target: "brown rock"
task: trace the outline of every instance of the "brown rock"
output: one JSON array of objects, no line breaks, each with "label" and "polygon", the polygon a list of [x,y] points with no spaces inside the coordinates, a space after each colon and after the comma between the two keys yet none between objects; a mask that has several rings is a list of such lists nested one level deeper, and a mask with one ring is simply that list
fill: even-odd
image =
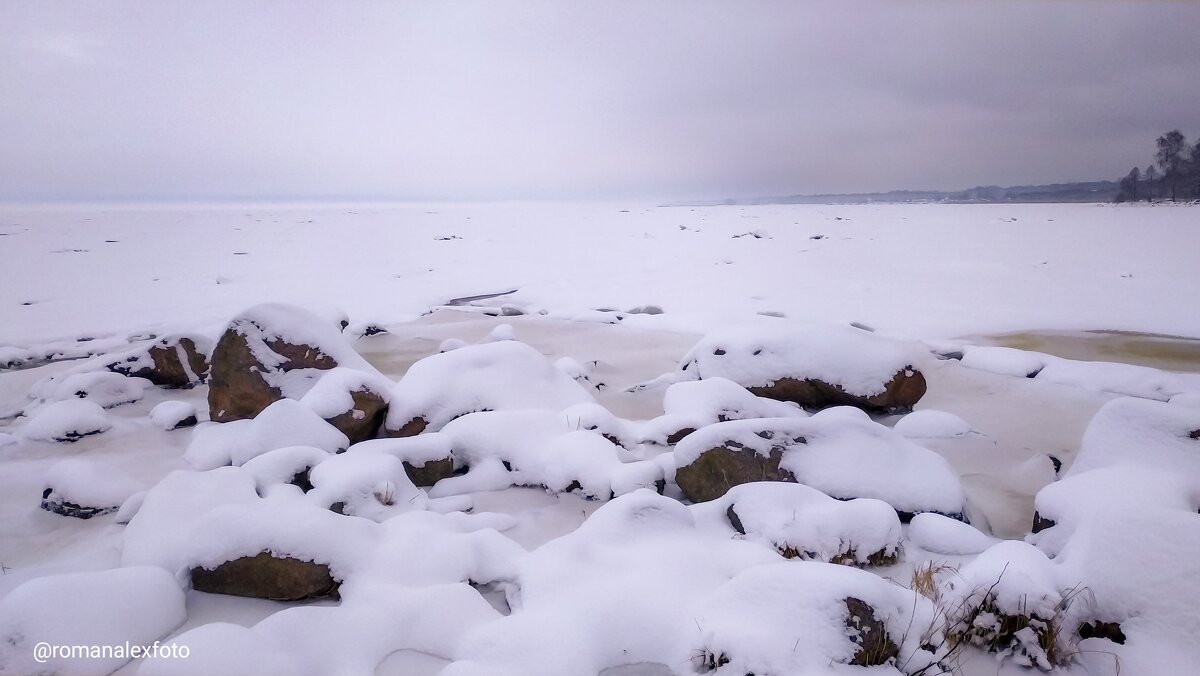
[{"label": "brown rock", "polygon": [[676,472],[676,482],[687,498],[693,502],[703,502],[720,498],[733,486],[756,481],[779,481],[796,482],[795,475],[779,466],[784,449],[778,446],[771,449],[767,457],[734,441],[728,441],[723,445],[705,451],[691,464],[679,468]]},{"label": "brown rock", "polygon": [[899,648],[890,638],[885,623],[877,618],[874,609],[864,601],[853,597],[847,597],[844,601],[847,608],[846,626],[852,633],[851,639],[859,648],[849,663],[858,666],[871,666],[887,664],[899,656]]},{"label": "brown rock", "polygon": [[266,365],[259,362],[250,348],[250,340],[235,322],[222,336],[212,354],[209,398],[210,420],[221,422],[252,418],[272,403],[284,397],[280,390],[268,384],[262,374],[268,371],[285,372],[297,369],[332,369],[338,365],[332,357],[309,345],[294,345],[278,339],[261,341],[279,360],[278,364]]},{"label": "brown rock", "polygon": [[184,336],[174,336],[161,339],[144,351],[127,354],[124,358],[107,365],[108,370],[128,376],[145,378],[157,386],[169,388],[190,388],[202,383],[208,376],[209,366],[206,356],[198,346],[195,339]]},{"label": "brown rock", "polygon": [[193,588],[198,591],[283,601],[293,601],[321,597],[336,596],[340,582],[333,578],[327,565],[285,557],[277,557],[268,552],[263,552],[255,556],[244,557],[223,563],[213,569],[193,568],[190,573]]},{"label": "brown rock", "polygon": [[791,401],[809,409],[821,409],[843,405],[853,406],[869,412],[894,413],[910,411],[926,392],[927,384],[921,372],[909,366],[895,374],[886,385],[883,392],[870,396],[864,396],[848,393],[839,386],[813,379],[780,378],[769,385],[747,387],[749,391],[756,395],[782,401]]},{"label": "brown rock", "polygon": [[406,473],[416,486],[432,486],[442,479],[455,475],[456,470],[453,458],[427,461],[424,465],[415,466],[406,461],[403,464]]},{"label": "brown rock", "polygon": [[387,405],[383,398],[378,394],[365,389],[352,391],[353,406],[351,410],[325,420],[347,436],[351,444],[374,438],[383,423],[387,410]]},{"label": "brown rock", "polygon": [[384,432],[385,436],[395,438],[408,437],[415,436],[422,433],[427,428],[428,422],[422,417],[417,417],[410,420],[397,429],[384,428]]}]

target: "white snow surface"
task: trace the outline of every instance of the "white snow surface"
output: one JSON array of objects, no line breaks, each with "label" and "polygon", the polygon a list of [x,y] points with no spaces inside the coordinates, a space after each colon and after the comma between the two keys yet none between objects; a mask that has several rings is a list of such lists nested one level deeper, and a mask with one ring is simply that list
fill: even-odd
[{"label": "white snow surface", "polygon": [[42,662],[35,661],[34,645],[41,642],[57,646],[125,646],[126,641],[138,646],[149,646],[183,622],[186,616],[184,593],[172,576],[157,568],[125,567],[97,572],[71,573],[34,578],[17,587],[0,601],[0,674],[66,674],[82,676],[106,676],[129,661],[112,655],[105,657],[52,657]]},{"label": "white snow surface", "polygon": [[[1200,337],[1194,252],[1200,248],[1195,208],[1088,205],[781,205],[679,208],[516,205],[0,208],[0,360],[34,368],[0,372],[0,635],[0,673],[34,673],[33,642],[110,643],[168,641],[190,646],[190,659],[39,666],[64,673],[179,674],[633,675],[693,673],[706,649],[725,651],[732,660],[718,675],[752,665],[814,676],[903,673],[894,667],[848,667],[841,591],[869,600],[905,640],[906,672],[921,668],[908,619],[929,607],[901,586],[915,566],[946,561],[980,584],[1006,568],[1006,597],[1044,604],[1080,584],[1064,628],[1092,619],[1120,622],[1128,642],[1084,640],[1062,676],[1133,674],[1184,674],[1199,663],[1200,556],[1192,431],[1199,392],[1195,376],[1128,364],[1091,362],[969,345],[974,338],[1008,332],[1106,329]],[[474,357],[437,369],[407,391],[443,418],[420,437],[366,441],[345,452],[307,405],[256,430],[257,419],[168,433],[149,413],[167,399],[204,410],[206,387],[169,392],[143,386],[141,400],[104,410],[68,391],[62,403],[48,389],[169,335],[219,336],[232,316],[255,337],[317,342],[355,379],[404,381],[412,363],[439,350],[492,355],[471,377],[441,383]],[[739,416],[804,427],[817,451],[793,466],[827,482],[765,489],[781,495],[869,486],[878,493],[853,502],[765,498],[749,520],[774,537],[815,540],[828,552],[852,540],[893,543],[893,520],[874,499],[971,503],[974,527],[927,512],[904,528],[896,566],[860,570],[781,558],[771,537],[736,534],[720,506],[749,488],[704,505],[681,505],[666,436],[693,425],[701,439]],[[885,374],[884,352],[905,351],[930,385],[911,422],[838,408],[810,417],[720,379],[628,390],[668,370],[660,385],[679,381],[681,357],[708,332],[768,336],[807,327],[840,373],[865,385]],[[186,569],[266,550],[329,563],[342,582],[341,599],[291,605],[186,592]],[[153,488],[130,495],[118,514],[67,520],[36,509],[39,492],[52,469],[79,490],[111,490],[69,458]],[[339,409],[348,391],[316,369],[269,376],[291,397]],[[404,482],[398,464],[448,458],[471,470],[425,491]],[[903,438],[925,409],[970,422],[969,435]],[[960,665],[963,676],[1022,673],[971,646]],[[40,443],[54,437],[87,418],[109,432],[68,444]],[[1037,548],[988,536],[1024,537],[1035,508],[1059,524],[1028,539]],[[357,327],[381,326],[388,334],[340,333],[346,314],[320,306],[343,306]],[[923,346],[964,346],[964,361],[938,361]],[[306,493],[289,481],[307,467],[319,487]],[[1054,483],[1046,453],[1064,460],[1064,479]],[[891,346],[852,360],[861,340]],[[359,517],[330,513],[335,497]],[[665,478],[667,498],[644,489]],[[829,507],[827,519],[804,521],[818,507]],[[95,358],[38,366],[40,359]]]}]

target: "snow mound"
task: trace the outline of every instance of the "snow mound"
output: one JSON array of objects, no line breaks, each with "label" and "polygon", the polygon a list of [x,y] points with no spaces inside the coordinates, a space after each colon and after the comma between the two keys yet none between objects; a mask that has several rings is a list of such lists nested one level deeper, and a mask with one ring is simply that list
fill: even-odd
[{"label": "snow mound", "polygon": [[1047,360],[1054,358],[1041,353],[1005,347],[991,346],[968,346],[963,349],[962,365],[970,368],[1008,376],[1021,377],[1034,377],[1045,367]]},{"label": "snow mound", "polygon": [[722,499],[692,506],[697,515],[706,514],[710,520],[722,520],[747,537],[763,539],[787,557],[840,563],[881,565],[895,561],[900,546],[901,524],[894,509],[885,502],[870,499],[836,500],[817,490],[801,484],[774,482],[756,482],[733,487]]},{"label": "snow mound", "polygon": [[560,371],[542,354],[527,344],[512,340],[463,347],[421,359],[412,366],[393,390],[385,427],[390,433],[399,430],[412,421],[423,420],[425,431],[437,431],[455,418],[471,412],[529,409],[560,410],[574,404],[593,402],[593,398],[582,386]]},{"label": "snow mound", "polygon": [[194,404],[178,401],[164,401],[154,407],[149,414],[152,422],[162,429],[170,431],[187,425],[189,421],[193,423],[197,420],[197,410]]},{"label": "snow mound", "polygon": [[[1067,577],[1037,548],[1020,541],[1003,541],[990,547],[946,581],[945,592],[950,613],[947,618],[951,633],[963,637],[1003,658],[1010,657],[1020,666],[1036,666],[1047,671],[1062,657],[1058,652],[1064,648],[1073,627],[1062,627],[1061,612],[1069,604],[1068,593],[1077,583],[1063,584]],[[1048,639],[1056,637],[1063,633],[1063,644]]]},{"label": "snow mound", "polygon": [[972,432],[970,424],[961,418],[953,414],[938,410],[924,409],[906,415],[894,425],[893,429],[898,433],[908,438],[947,438],[964,436]]},{"label": "snow mound", "polygon": [[48,404],[39,408],[20,430],[18,434],[25,439],[58,442],[74,442],[84,437],[105,432],[112,427],[104,410],[101,406],[91,401],[75,399],[69,399]]},{"label": "snow mound", "polygon": [[138,401],[144,396],[144,390],[151,384],[145,379],[128,377],[120,374],[104,371],[71,373],[60,377],[53,377],[39,383],[30,390],[30,396],[44,401],[53,402],[79,398],[95,403],[104,408],[110,408]]},{"label": "snow mound", "polygon": [[721,421],[757,418],[790,417],[807,417],[807,413],[796,404],[757,396],[733,381],[719,376],[701,380],[677,382],[668,386],[663,395],[664,414],[639,426],[640,437],[647,441],[665,445],[673,437],[682,431],[695,430]]},{"label": "snow mound", "polygon": [[412,650],[446,659],[454,659],[463,635],[499,616],[480,594],[464,583],[412,588],[388,585],[377,586],[371,596],[344,601],[337,606],[289,608],[275,613],[250,628],[221,622],[203,625],[180,635],[175,641],[191,648],[188,660],[159,659],[146,662],[137,672],[139,676],[190,676],[274,674],[297,676],[326,676],[330,674],[371,674],[388,655],[400,650]]},{"label": "snow mound", "polygon": [[622,447],[595,430],[578,429],[578,419],[561,413],[537,409],[518,411],[493,411],[469,414],[448,423],[439,434],[448,438],[457,462],[470,468],[466,475],[448,478],[438,483],[429,493],[436,498],[478,490],[494,490],[512,485],[542,486],[553,492],[577,490],[586,496],[606,500],[644,487],[654,487],[664,480],[663,465],[650,460],[637,460]]},{"label": "snow mound", "polygon": [[1096,468],[1117,465],[1135,465],[1166,470],[1193,477],[1200,477],[1200,410],[1163,402],[1132,398],[1120,398],[1108,402],[1095,415],[1085,432],[1078,455],[1064,476],[1068,478]]},{"label": "snow mound", "polygon": [[[1200,631],[1200,615],[1196,611],[1200,598],[1200,521],[1194,512],[1154,506],[1146,506],[1137,510],[1103,509],[1082,524],[1057,559],[1068,579],[1077,580],[1087,591],[1088,605],[1080,604],[1080,610],[1099,620],[1119,623],[1127,638],[1123,647],[1106,642],[1103,649],[1116,652],[1120,659],[1123,673],[1185,673],[1200,660],[1200,647],[1196,647],[1195,638]],[[1173,656],[1184,670],[1163,670]]]},{"label": "snow mound", "polygon": [[270,405],[254,418],[223,423],[205,423],[197,426],[192,441],[183,457],[196,469],[205,470],[229,464],[240,465],[257,456],[268,451],[289,446],[314,446],[330,452],[336,452],[348,448],[349,440],[345,435],[298,401],[282,398]]},{"label": "snow mound", "polygon": [[111,646],[124,648],[127,642],[135,646],[151,645],[183,622],[186,616],[184,593],[172,576],[157,568],[133,567],[94,572],[62,574],[36,578],[23,583],[0,601],[0,674],[67,674],[83,676],[106,676],[130,660],[130,656],[111,652],[106,656],[54,656],[42,663],[35,662],[35,643],[46,643],[55,646]]},{"label": "snow mound", "polygon": [[938,554],[959,556],[977,554],[987,549],[997,542],[994,538],[963,522],[934,513],[915,514],[908,527],[908,539],[922,549]]},{"label": "snow mound", "polygon": [[781,560],[774,550],[759,543],[730,539],[727,532],[712,532],[697,528],[688,507],[644,489],[604,504],[576,530],[525,555],[516,584],[520,593],[510,595],[513,614],[482,625],[464,638],[458,661],[443,672],[444,676],[475,674],[509,674],[527,676],[558,676],[562,674],[598,674],[606,668],[642,662],[686,666],[700,641],[695,621],[698,605],[722,584],[747,567]]},{"label": "snow mound", "polygon": [[56,462],[47,470],[44,485],[48,493],[44,493],[43,501],[66,508],[72,506],[95,510],[99,513],[115,511],[132,495],[146,489],[145,485],[114,467],[90,460],[72,458]]},{"label": "snow mound", "polygon": [[854,639],[863,642],[881,638],[848,629],[852,614],[846,599],[857,599],[874,611],[874,618],[860,618],[861,622],[881,622],[887,637],[899,650],[896,661],[916,670],[933,663],[935,656],[920,647],[928,637],[921,629],[934,626],[934,606],[912,591],[886,581],[870,573],[843,566],[814,562],[794,562],[755,567],[739,574],[720,588],[702,608],[696,620],[701,629],[701,646],[710,664],[719,665],[719,673],[787,674],[816,672],[832,663],[849,664],[861,649]]},{"label": "snow mound", "polygon": [[895,375],[913,364],[918,354],[904,345],[849,326],[793,323],[784,328],[775,325],[728,328],[708,333],[681,359],[680,368],[684,375],[693,378],[723,377],[745,387],[769,386],[781,378],[813,379],[837,386],[851,395],[868,396],[880,394]]}]

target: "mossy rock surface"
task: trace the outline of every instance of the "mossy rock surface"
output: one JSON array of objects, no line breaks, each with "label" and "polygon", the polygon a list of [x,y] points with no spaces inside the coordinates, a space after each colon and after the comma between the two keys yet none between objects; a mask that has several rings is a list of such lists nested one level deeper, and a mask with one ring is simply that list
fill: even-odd
[{"label": "mossy rock surface", "polygon": [[790,471],[778,467],[785,451],[782,447],[773,447],[766,456],[733,441],[705,451],[693,462],[676,470],[676,482],[686,497],[693,502],[704,502],[720,498],[733,486],[758,481],[776,481],[797,482],[795,477]]},{"label": "mossy rock surface", "polygon": [[333,578],[328,565],[286,557],[277,557],[267,551],[254,556],[244,557],[225,562],[212,569],[197,567],[192,569],[190,573],[193,589],[204,592],[283,601],[291,601],[336,596],[340,583]]}]

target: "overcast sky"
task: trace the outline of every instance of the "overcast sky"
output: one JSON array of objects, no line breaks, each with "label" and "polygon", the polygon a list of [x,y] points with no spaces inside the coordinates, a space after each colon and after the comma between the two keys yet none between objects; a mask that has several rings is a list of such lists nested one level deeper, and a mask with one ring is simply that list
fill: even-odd
[{"label": "overcast sky", "polygon": [[992,1],[582,2],[398,2],[4,1],[0,6],[0,200],[191,199],[670,199],[936,188],[1117,178],[1135,164],[1150,164],[1155,136],[1178,126],[1193,142],[1200,131],[1200,2]]}]

